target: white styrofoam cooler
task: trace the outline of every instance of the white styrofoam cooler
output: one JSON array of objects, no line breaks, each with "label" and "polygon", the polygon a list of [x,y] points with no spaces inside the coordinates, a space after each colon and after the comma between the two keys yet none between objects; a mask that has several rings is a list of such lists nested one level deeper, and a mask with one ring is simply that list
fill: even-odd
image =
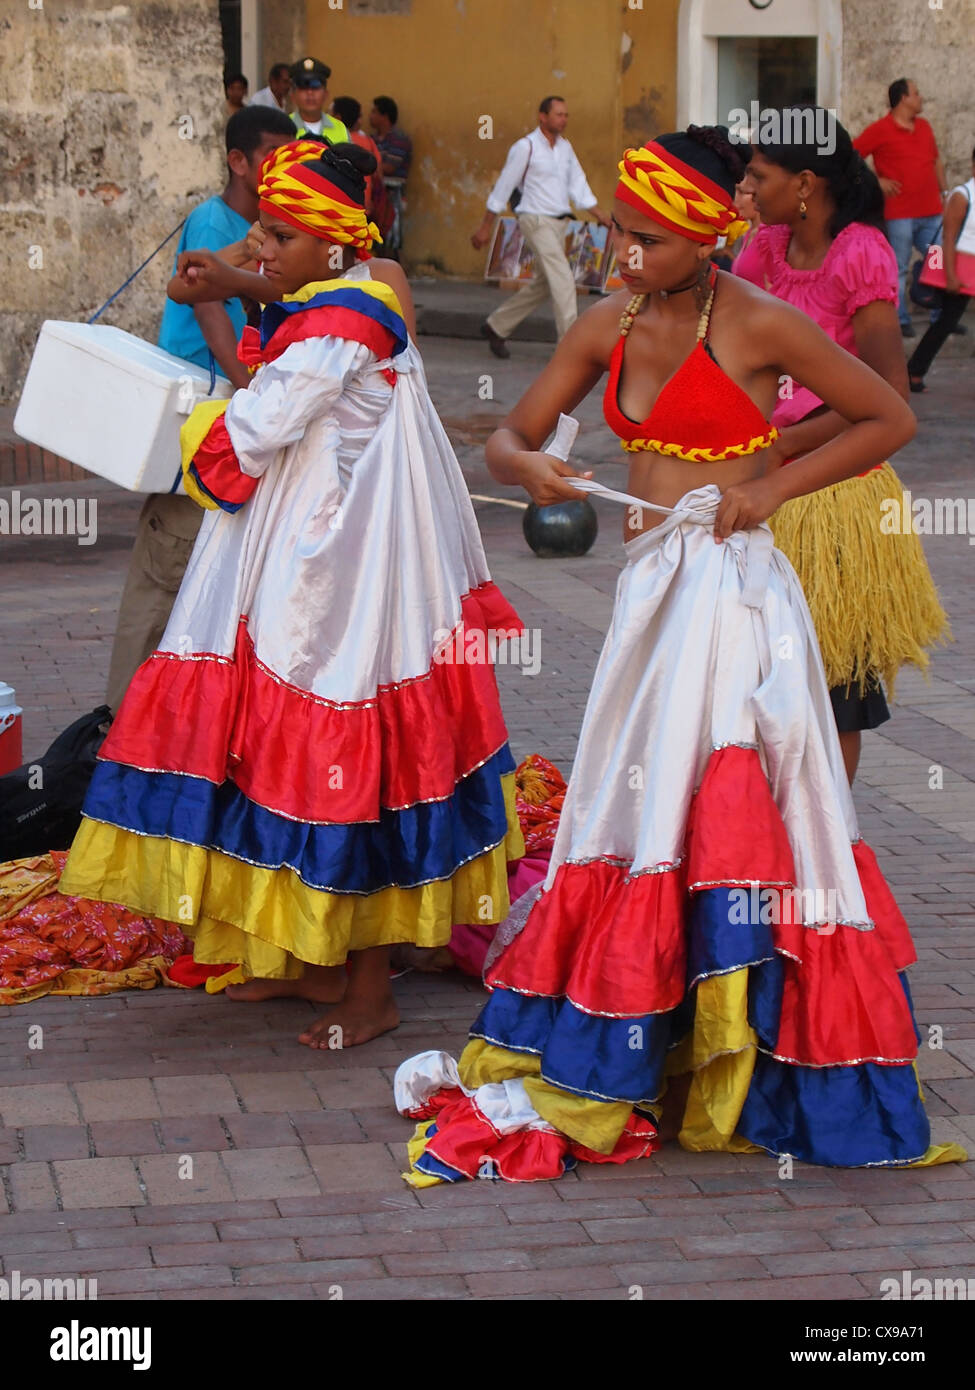
[{"label": "white styrofoam cooler", "polygon": [[[14,429],[21,437],[123,487],[138,492],[169,492],[180,472],[179,430],[194,405],[211,394],[209,372],[114,326],[50,320],[43,323],[15,416]],[[222,398],[232,395],[232,384],[218,375],[211,395]]]}]

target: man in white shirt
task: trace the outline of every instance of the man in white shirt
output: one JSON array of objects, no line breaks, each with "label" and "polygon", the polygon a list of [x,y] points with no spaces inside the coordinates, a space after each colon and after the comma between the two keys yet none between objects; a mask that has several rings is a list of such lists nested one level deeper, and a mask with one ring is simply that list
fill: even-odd
[{"label": "man in white shirt", "polygon": [[572,207],[591,211],[599,223],[609,227],[611,218],[599,208],[572,146],[562,133],[569,117],[564,98],[548,96],[540,103],[537,129],[515,142],[509,151],[504,168],[487,200],[487,212],[470,240],[477,250],[485,247],[492,234],[496,216],[504,212],[514,190],[521,190],[516,212],[522,234],[533,254],[535,275],[484,322],[482,332],[495,356],[505,358],[510,355],[505,342],[519,323],[551,294],[558,337],[562,338],[577,316],[575,281],[564,250],[566,220],[572,217]]},{"label": "man in white shirt", "polygon": [[264,105],[277,108],[283,111],[288,111],[288,100],[292,85],[289,65],[285,63],[278,63],[271,68],[267,86],[258,90],[250,100],[250,105]]}]

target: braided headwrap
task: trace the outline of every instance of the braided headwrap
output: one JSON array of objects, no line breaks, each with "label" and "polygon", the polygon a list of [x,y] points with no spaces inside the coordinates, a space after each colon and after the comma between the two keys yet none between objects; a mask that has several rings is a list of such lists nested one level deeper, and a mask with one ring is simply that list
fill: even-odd
[{"label": "braided headwrap", "polygon": [[362,176],[348,161],[337,160],[330,165],[328,151],[319,143],[309,140],[297,140],[272,150],[262,165],[259,187],[260,208],[275,217],[324,240],[354,246],[358,260],[368,260],[372,244],[382,240],[375,224],[369,221],[363,207],[351,191],[354,186],[353,178],[343,175],[342,164],[359,180]]},{"label": "braided headwrap", "polygon": [[657,142],[652,141],[640,149],[628,149],[619,164],[620,179],[616,189],[616,197],[663,225],[674,229],[692,241],[714,244],[721,235],[728,244],[736,240],[750,225],[741,219],[731,196],[706,176],[677,158]]}]

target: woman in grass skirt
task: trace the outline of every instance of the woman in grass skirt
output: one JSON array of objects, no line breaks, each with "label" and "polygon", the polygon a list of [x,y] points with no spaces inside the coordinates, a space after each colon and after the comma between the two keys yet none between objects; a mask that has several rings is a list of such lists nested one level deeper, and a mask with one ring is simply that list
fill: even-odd
[{"label": "woman in grass skirt", "polygon": [[[926,670],[929,646],[948,637],[947,621],[917,535],[890,527],[888,516],[902,517],[902,485],[889,463],[882,461],[860,475],[786,502],[770,520],[777,547],[789,557],[801,581],[818,636],[848,775],[852,783],[860,753],[862,730],[876,727],[891,717],[883,691],[893,694],[897,672],[906,662]],[[830,117],[836,147],[828,154],[813,139],[755,147],[744,186],[751,189],[764,224],[734,265],[734,271],[809,315],[832,339],[867,363],[907,399],[908,381],[897,315],[898,279],[896,259],[883,231],[883,198],[877,179],[853,147],[845,129]],[[844,429],[847,422],[800,379],[783,381],[772,420],[780,432],[767,457],[768,467],[780,466],[819,447]],[[805,108],[783,113],[795,127],[821,129],[825,111]]]}]

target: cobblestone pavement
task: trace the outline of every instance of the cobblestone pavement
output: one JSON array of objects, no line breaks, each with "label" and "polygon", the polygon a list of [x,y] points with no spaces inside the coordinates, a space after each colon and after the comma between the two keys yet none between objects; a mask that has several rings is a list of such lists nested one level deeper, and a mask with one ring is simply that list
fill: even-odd
[{"label": "cobblestone pavement", "polygon": [[[652,1158],[620,1169],[587,1166],[559,1182],[521,1187],[483,1183],[413,1192],[400,1181],[409,1126],[392,1108],[390,1078],[402,1058],[431,1045],[457,1051],[482,996],[478,985],[459,976],[411,975],[397,985],[404,1021],[397,1032],[349,1053],[307,1053],[295,1040],[311,1009],[295,1001],[246,1006],[201,993],[159,989],[94,999],[46,999],[0,1013],[0,1219],[3,1274],[97,1278],[99,1296],[148,1299],[333,1297],[339,1285],[345,1298],[627,1298],[633,1284],[657,1299],[877,1299],[881,1278],[908,1269],[929,1277],[975,1277],[975,1185],[970,1164],[925,1170],[820,1170],[798,1165],[786,1180],[771,1156],[690,1155],[669,1144]],[[861,821],[914,931],[920,959],[911,980],[924,1043],[920,1066],[936,1138],[975,1143],[975,870],[975,676],[971,656],[975,617],[970,540],[957,535],[929,538],[926,551],[953,618],[956,644],[936,654],[931,681],[905,676],[892,722],[868,738],[856,796]],[[99,542],[83,548],[66,538],[0,539],[0,676],[14,684],[25,708],[25,753],[33,758],[73,718],[102,701],[114,617],[139,500],[99,482],[33,485],[99,499]],[[573,561],[537,561],[524,546],[517,509],[476,502],[494,573],[529,625],[542,633],[542,672],[534,678],[502,666],[499,677],[515,754],[541,751],[568,770],[621,559],[617,512],[600,503],[601,533],[590,555]],[[548,355],[543,344],[515,345],[510,362],[497,363],[480,343],[423,341],[432,388],[476,495],[510,495],[487,478],[479,445]],[[971,362],[937,363],[919,405],[920,435],[896,462],[915,496],[967,496],[971,489]],[[607,465],[600,477],[620,486],[625,472],[594,395],[581,409],[580,459]],[[29,1047],[28,1028],[43,1027],[42,1049]],[[193,1157],[193,1177],[179,1177],[184,1157]]]}]

